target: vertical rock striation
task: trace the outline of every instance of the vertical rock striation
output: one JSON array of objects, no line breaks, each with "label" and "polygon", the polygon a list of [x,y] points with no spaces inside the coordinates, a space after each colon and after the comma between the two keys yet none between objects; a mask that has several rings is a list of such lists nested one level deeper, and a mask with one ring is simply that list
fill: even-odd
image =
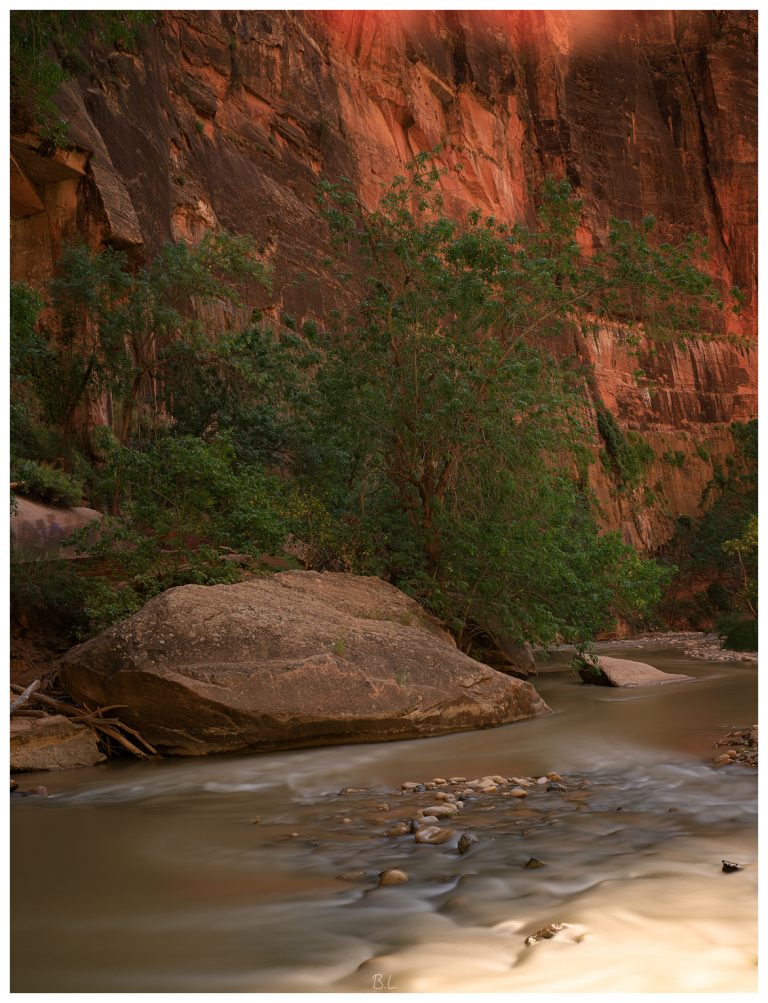
[{"label": "vertical rock striation", "polygon": [[658,453],[683,451],[685,469],[655,464],[646,485],[659,486],[660,505],[648,504],[649,494],[620,494],[597,465],[592,475],[607,521],[645,549],[653,549],[669,536],[677,514],[694,514],[714,463],[731,449],[727,424],[756,415],[756,206],[757,12],[359,11],[285,12],[185,11],[163,13],[156,27],[144,32],[137,52],[93,52],[94,75],[67,86],[61,98],[75,149],[50,155],[33,136],[14,137],[12,144],[12,277],[40,282],[49,274],[62,242],[81,233],[95,246],[113,245],[146,256],[168,238],[193,240],[217,225],[256,236],[274,269],[279,306],[297,315],[322,314],[338,301],[339,291],[322,273],[324,234],[313,203],[314,185],[320,176],[349,176],[368,204],[414,154],[442,144],[445,165],[462,164],[444,182],[447,205],[457,213],[474,204],[506,221],[534,221],[536,192],[546,174],[566,175],[585,201],[580,241],[587,250],[604,237],[611,215],[637,222],[650,212],[671,241],[693,230],[707,235],[712,273],[725,291],[737,284],[746,298],[742,317],[728,317],[726,330],[701,332],[717,338],[668,346],[639,346],[648,378],[637,377],[638,361],[609,326],[568,346],[595,365],[593,392],[627,428],[640,430]]}]

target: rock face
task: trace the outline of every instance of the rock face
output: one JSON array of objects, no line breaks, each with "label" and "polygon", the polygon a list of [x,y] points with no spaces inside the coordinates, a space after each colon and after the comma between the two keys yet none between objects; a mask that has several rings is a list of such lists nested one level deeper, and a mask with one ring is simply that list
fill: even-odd
[{"label": "rock face", "polygon": [[49,770],[93,765],[106,759],[105,755],[100,751],[96,737],[92,730],[61,715],[48,715],[40,718],[12,717],[10,728],[10,767],[12,771]]},{"label": "rock face", "polygon": [[598,685],[620,687],[652,686],[674,682],[695,681],[693,676],[664,672],[646,663],[606,656],[597,656],[597,671],[589,665],[585,665],[579,669],[579,675],[584,682]]},{"label": "rock face", "polygon": [[460,653],[441,627],[405,594],[378,579],[333,573],[285,572],[268,578],[221,586],[182,586],[155,598],[131,618],[70,651],[63,660],[60,679],[72,695],[91,704],[125,704],[117,713],[163,753],[182,755],[400,739],[499,725],[544,714],[550,711],[530,684],[506,677]]},{"label": "rock face", "polygon": [[[658,455],[683,453],[683,464],[654,463],[642,488],[621,494],[596,461],[591,476],[607,524],[646,551],[670,538],[678,515],[697,515],[703,487],[732,448],[727,424],[756,415],[757,11],[185,11],[163,12],[142,36],[137,53],[93,51],[93,75],[67,86],[59,100],[71,123],[72,150],[51,155],[33,136],[13,137],[11,277],[35,282],[48,278],[63,241],[81,234],[95,247],[118,246],[136,255],[154,253],[165,239],[194,240],[214,226],[255,235],[274,270],[276,310],[325,317],[343,292],[319,265],[327,252],[312,193],[318,177],[347,175],[367,205],[414,154],[442,145],[442,163],[463,166],[444,179],[446,205],[457,214],[474,204],[508,222],[534,222],[536,193],[546,174],[566,175],[585,202],[579,241],[586,250],[600,243],[613,216],[637,221],[654,214],[664,238],[674,242],[693,229],[708,236],[712,273],[726,290],[737,284],[745,295],[745,310],[726,319],[727,333],[747,339],[738,345],[717,339],[637,348],[648,378],[637,377],[638,362],[617,328],[575,338],[562,349],[594,365],[594,393],[625,427],[642,431]],[[224,307],[208,327],[247,323],[252,308],[269,306],[265,293],[251,290],[244,311]]]}]

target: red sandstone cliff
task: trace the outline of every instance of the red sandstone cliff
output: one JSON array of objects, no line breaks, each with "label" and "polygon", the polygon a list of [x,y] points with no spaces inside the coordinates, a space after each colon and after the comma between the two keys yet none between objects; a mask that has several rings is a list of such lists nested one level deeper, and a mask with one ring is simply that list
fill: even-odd
[{"label": "red sandstone cliff", "polygon": [[[31,136],[12,139],[12,276],[36,282],[49,274],[62,241],[83,232],[95,247],[108,243],[144,255],[169,238],[193,239],[214,225],[255,235],[275,268],[277,294],[283,308],[299,316],[326,311],[337,293],[312,267],[324,240],[313,202],[313,185],[320,175],[352,177],[364,199],[374,202],[380,189],[415,153],[442,144],[446,163],[462,162],[463,171],[452,175],[445,193],[456,210],[476,204],[506,220],[533,220],[535,192],[546,173],[566,174],[584,200],[583,246],[600,240],[612,215],[637,221],[652,212],[669,238],[695,229],[708,235],[712,272],[725,289],[738,284],[748,301],[742,318],[729,320],[729,332],[754,344],[756,291],[756,12],[199,12],[161,14],[158,26],[144,32],[138,52],[93,52],[94,77],[67,86],[61,98],[75,150],[48,155]],[[596,392],[625,427],[639,428],[658,453],[684,451],[685,467],[653,464],[644,490],[621,496],[596,464],[592,478],[608,522],[641,547],[654,548],[668,536],[677,514],[696,515],[701,490],[731,446],[727,423],[756,415],[755,350],[716,339],[640,351],[647,378],[610,329],[572,346],[596,366]],[[311,280],[296,286],[291,277],[308,270]]]}]

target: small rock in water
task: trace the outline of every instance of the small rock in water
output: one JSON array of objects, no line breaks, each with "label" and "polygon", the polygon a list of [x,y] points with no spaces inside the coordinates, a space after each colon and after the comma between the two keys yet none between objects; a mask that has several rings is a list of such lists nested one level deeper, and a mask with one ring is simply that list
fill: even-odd
[{"label": "small rock in water", "polygon": [[10,788],[11,792],[12,792],[18,789],[19,785],[17,781],[12,778],[10,780]]},{"label": "small rock in water", "polygon": [[395,868],[384,870],[379,875],[378,886],[389,886],[407,882],[410,880],[409,876],[405,871]]},{"label": "small rock in water", "polygon": [[362,870],[350,870],[336,876],[338,880],[351,881],[358,881],[366,879],[366,872]]},{"label": "small rock in water", "polygon": [[415,842],[422,844],[437,845],[443,844],[452,838],[455,831],[449,828],[443,829],[438,826],[426,826],[415,833]]},{"label": "small rock in water", "polygon": [[726,753],[716,756],[713,762],[716,765],[724,765],[732,763],[732,758]]},{"label": "small rock in water", "polygon": [[48,798],[48,791],[47,787],[41,785],[36,787],[32,789],[31,793],[35,794],[41,797]]},{"label": "small rock in water", "polygon": [[524,866],[527,869],[537,869],[546,866],[544,862],[540,859],[534,856],[531,856]]},{"label": "small rock in water", "polygon": [[745,865],[739,863],[723,860],[722,861],[722,871],[725,873],[731,873],[743,870]]},{"label": "small rock in water", "polygon": [[438,818],[451,818],[459,812],[458,806],[449,802],[443,802],[443,803],[425,808],[423,810],[423,816],[432,816]]},{"label": "small rock in water", "polygon": [[460,777],[456,776],[450,778],[450,784],[466,784],[466,777]]},{"label": "small rock in water", "polygon": [[478,837],[473,833],[466,832],[462,834],[458,842],[458,852],[461,854],[465,854],[473,844],[478,843]]},{"label": "small rock in water", "polygon": [[433,783],[437,786],[446,785],[448,781],[446,779],[437,777],[433,779]]},{"label": "small rock in water", "polygon": [[545,775],[541,777],[537,778],[536,777],[535,782],[540,785],[543,785],[548,783],[548,779]]},{"label": "small rock in water", "polygon": [[418,818],[413,818],[410,822],[409,828],[411,833],[417,832],[423,825],[423,820]]},{"label": "small rock in water", "polygon": [[386,831],[385,835],[388,837],[398,837],[407,834],[412,831],[411,824],[404,821],[398,823],[393,827]]},{"label": "small rock in water", "polygon": [[436,785],[433,781],[429,781],[424,784],[425,789],[426,789],[430,790],[435,789]]},{"label": "small rock in water", "polygon": [[257,816],[250,820],[250,824],[254,825],[259,824],[262,822],[261,816]]},{"label": "small rock in water", "polygon": [[401,790],[406,791],[414,791],[419,785],[415,782],[404,782],[400,784]]},{"label": "small rock in water", "polygon": [[508,793],[510,797],[517,798],[524,798],[528,796],[526,790],[521,787],[513,787]]},{"label": "small rock in water", "polygon": [[380,811],[389,811],[389,804],[385,803],[382,803],[375,806],[375,810]]},{"label": "small rock in water", "polygon": [[483,786],[481,789],[481,793],[488,794],[493,794],[497,793],[497,786],[492,784],[491,785]]},{"label": "small rock in water", "polygon": [[548,780],[552,781],[561,782],[564,780],[557,772],[551,772],[546,775]]},{"label": "small rock in water", "polygon": [[343,796],[365,792],[365,788],[348,787],[343,789],[339,793]]},{"label": "small rock in water", "polygon": [[551,923],[525,939],[525,945],[530,946],[539,942],[550,939],[567,927],[566,923]]},{"label": "small rock in water", "polygon": [[566,788],[562,783],[551,782],[547,784],[546,790],[549,792],[556,791],[564,792]]},{"label": "small rock in water", "polygon": [[348,817],[345,817],[341,820],[343,824],[350,824],[352,821],[352,819]]}]

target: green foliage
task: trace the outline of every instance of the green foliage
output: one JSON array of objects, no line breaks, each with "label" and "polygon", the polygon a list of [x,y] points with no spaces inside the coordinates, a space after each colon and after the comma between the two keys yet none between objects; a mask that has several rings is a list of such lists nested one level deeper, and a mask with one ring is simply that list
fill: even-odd
[{"label": "green foliage", "polygon": [[674,539],[665,549],[661,559],[676,564],[679,568],[678,583],[697,576],[713,580],[719,587],[711,599],[710,615],[733,610],[755,617],[757,604],[757,513],[758,505],[757,482],[757,420],[744,424],[735,423],[732,427],[735,444],[735,452],[726,473],[720,465],[715,467],[713,479],[705,490],[702,501],[707,507],[700,519],[679,518]]},{"label": "green foliage", "polygon": [[[321,184],[320,202],[338,253],[349,255],[339,275],[356,304],[316,341],[321,357],[314,385],[314,412],[306,424],[315,433],[302,454],[303,472],[318,484],[330,510],[350,528],[351,568],[385,574],[447,621],[467,648],[476,629],[544,642],[592,636],[616,615],[647,616],[666,574],[638,557],[611,534],[600,537],[576,479],[586,440],[577,418],[584,387],[578,374],[555,362],[550,345],[579,306],[598,313],[619,302],[614,274],[626,261],[618,244],[598,260],[582,262],[575,233],[581,207],[564,182],[546,182],[536,230],[506,226],[475,211],[460,224],[445,214],[437,187],[441,172],[423,155],[412,165],[409,177],[397,178],[374,213],[366,212],[343,185]],[[613,459],[628,482],[635,480],[651,455],[641,439],[612,438]],[[623,285],[654,283],[640,262],[635,262]],[[651,268],[661,267],[661,255],[648,253]],[[632,238],[632,249],[638,254],[643,242]],[[654,286],[655,301],[665,291]]]},{"label": "green foliage", "polygon": [[74,642],[86,624],[84,608],[86,581],[78,572],[76,562],[64,560],[11,560],[9,584],[11,616],[15,618],[22,618],[26,624],[51,635],[66,639]]},{"label": "green foliage", "polygon": [[135,43],[136,33],[140,25],[153,21],[153,14],[145,11],[71,11],[17,10],[10,13],[10,85],[12,121],[16,129],[37,128],[44,137],[59,145],[65,140],[66,126],[55,104],[54,98],[61,85],[73,75],[90,72],[91,66],[87,47],[94,43],[130,49]]},{"label": "green foliage", "polygon": [[696,451],[699,458],[705,462],[709,462],[711,458],[711,455],[704,445],[700,444],[696,444]]},{"label": "green foliage", "polygon": [[730,617],[721,620],[718,624],[718,629],[723,639],[723,648],[734,651],[753,652],[758,650],[758,621],[754,619],[741,619]]},{"label": "green foliage", "polygon": [[672,466],[680,468],[684,467],[686,456],[684,451],[678,450],[667,450],[661,456],[662,461]]},{"label": "green foliage", "polygon": [[642,478],[647,467],[654,458],[655,454],[639,433],[630,430],[625,436],[612,414],[602,405],[598,405],[596,409],[597,428],[603,441],[610,466],[622,485],[629,487],[636,486]]},{"label": "green foliage", "polygon": [[47,465],[25,460],[18,460],[11,467],[11,477],[16,486],[17,493],[38,501],[55,506],[70,507],[80,505],[83,497],[83,485],[61,470]]},{"label": "green foliage", "polygon": [[[223,232],[206,235],[198,245],[167,244],[149,266],[130,272],[125,254],[109,249],[98,255],[83,245],[68,246],[63,252],[46,298],[42,300],[25,287],[16,286],[12,298],[12,358],[31,359],[12,369],[13,391],[17,404],[16,426],[27,450],[35,451],[34,417],[58,431],[62,441],[60,452],[69,453],[78,416],[86,405],[110,397],[113,431],[121,444],[146,434],[153,436],[163,421],[163,401],[157,398],[157,386],[162,384],[167,359],[184,357],[194,367],[195,351],[203,351],[209,343],[198,317],[201,305],[211,301],[239,303],[238,282],[255,281],[268,286],[268,274],[256,255],[252,241]],[[43,305],[48,306],[54,319],[48,328],[34,323]]]}]

